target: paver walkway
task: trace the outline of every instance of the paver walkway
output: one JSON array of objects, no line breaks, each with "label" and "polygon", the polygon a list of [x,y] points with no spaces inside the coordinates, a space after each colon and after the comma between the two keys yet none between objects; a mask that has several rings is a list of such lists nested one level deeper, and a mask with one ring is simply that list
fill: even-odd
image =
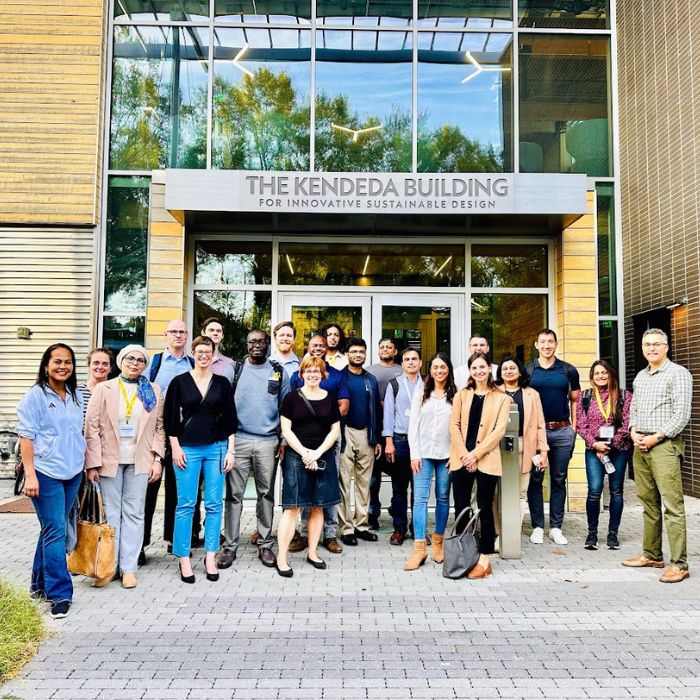
[{"label": "paver walkway", "polygon": [[[525,538],[522,561],[495,560],[492,578],[476,582],[446,580],[431,562],[415,573],[401,571],[410,546],[389,547],[387,521],[378,544],[364,543],[339,555],[324,554],[330,569],[317,573],[300,554],[293,555],[294,578],[286,580],[260,565],[249,542],[253,512],[246,512],[245,542],[237,562],[214,584],[203,579],[200,550],[196,564],[196,585],[180,584],[175,563],[162,547],[150,547],[151,563],[140,571],[138,588],[126,592],[115,582],[105,589],[91,589],[87,580],[77,579],[73,610],[65,620],[47,622],[53,633],[20,678],[0,688],[0,697],[39,700],[46,698],[354,698],[535,698],[700,697],[700,559],[698,555],[700,500],[688,499],[691,579],[676,585],[660,584],[657,571],[624,569],[619,560],[640,552],[641,511],[628,481],[620,551],[584,551],[585,516],[570,513],[564,523],[570,546],[532,545]],[[38,527],[34,515],[0,515],[0,559],[4,575],[26,586]]]}]

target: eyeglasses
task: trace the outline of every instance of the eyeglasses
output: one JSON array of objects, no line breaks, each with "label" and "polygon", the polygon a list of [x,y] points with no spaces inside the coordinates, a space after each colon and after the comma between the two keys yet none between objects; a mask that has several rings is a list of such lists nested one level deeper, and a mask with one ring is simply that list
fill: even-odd
[{"label": "eyeglasses", "polygon": [[132,364],[137,364],[146,365],[146,361],[144,357],[139,357],[128,355],[130,356],[125,357],[123,361]]},{"label": "eyeglasses", "polygon": [[659,349],[667,345],[667,343],[661,342],[656,342],[652,343],[646,342],[641,344],[644,349]]},{"label": "eyeglasses", "polygon": [[249,340],[248,339],[247,344],[252,346],[256,346],[260,345],[260,346],[269,344],[267,343],[269,342],[265,339],[257,339],[253,340]]},{"label": "eyeglasses", "polygon": [[193,353],[195,357],[205,358],[206,357],[212,357],[213,353],[209,351],[197,351]]},{"label": "eyeglasses", "polygon": [[188,331],[184,330],[168,330],[167,333],[173,335],[186,335]]}]

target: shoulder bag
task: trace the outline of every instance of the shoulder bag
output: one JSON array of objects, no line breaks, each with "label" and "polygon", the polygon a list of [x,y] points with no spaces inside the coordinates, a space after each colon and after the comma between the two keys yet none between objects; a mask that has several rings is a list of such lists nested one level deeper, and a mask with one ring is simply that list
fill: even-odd
[{"label": "shoulder bag", "polygon": [[[444,539],[443,577],[457,579],[464,577],[477,563],[479,559],[479,545],[476,530],[479,517],[479,511],[473,512],[471,507],[466,507],[456,519],[448,537]],[[461,534],[454,534],[459,523],[464,516],[471,516],[468,525]]]}]

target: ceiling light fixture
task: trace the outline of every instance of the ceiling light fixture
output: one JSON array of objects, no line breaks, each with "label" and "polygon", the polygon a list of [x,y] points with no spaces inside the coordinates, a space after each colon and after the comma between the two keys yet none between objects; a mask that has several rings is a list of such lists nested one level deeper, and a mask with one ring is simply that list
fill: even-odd
[{"label": "ceiling light fixture", "polygon": [[483,72],[506,72],[512,69],[509,67],[491,67],[487,68],[482,66],[473,56],[470,51],[466,51],[465,55],[467,59],[474,67],[475,71],[463,79],[461,82],[463,84],[476,77]]},{"label": "ceiling light fixture", "polygon": [[292,275],[296,274],[294,272],[290,258],[288,254],[285,254],[285,256],[290,273]]},{"label": "ceiling light fixture", "polygon": [[452,259],[453,255],[450,255],[445,261],[438,269],[435,274],[435,276],[439,275],[440,273]]},{"label": "ceiling light fixture", "polygon": [[367,255],[364,265],[362,273],[362,276],[365,276],[367,271],[368,266],[370,259],[370,255]]},{"label": "ceiling light fixture", "polygon": [[383,128],[383,125],[379,125],[358,130],[352,129],[338,125],[334,123],[330,123],[332,128],[345,133],[352,135],[352,139],[353,143],[357,142],[360,135],[366,134],[372,132],[377,131]]},{"label": "ceiling light fixture", "polygon": [[236,55],[232,60],[233,64],[244,73],[251,77],[254,77],[254,73],[249,70],[239,63],[239,61],[248,50],[250,45],[246,42]]}]

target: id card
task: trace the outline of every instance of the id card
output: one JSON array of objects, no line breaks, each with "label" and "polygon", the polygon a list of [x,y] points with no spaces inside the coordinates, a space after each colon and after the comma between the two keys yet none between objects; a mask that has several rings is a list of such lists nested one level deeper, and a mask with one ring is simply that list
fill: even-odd
[{"label": "id card", "polygon": [[611,440],[615,435],[615,430],[614,426],[608,425],[600,426],[599,435],[600,438],[606,440]]},{"label": "id card", "polygon": [[128,423],[121,423],[119,433],[120,438],[132,438],[136,436],[136,425]]}]

